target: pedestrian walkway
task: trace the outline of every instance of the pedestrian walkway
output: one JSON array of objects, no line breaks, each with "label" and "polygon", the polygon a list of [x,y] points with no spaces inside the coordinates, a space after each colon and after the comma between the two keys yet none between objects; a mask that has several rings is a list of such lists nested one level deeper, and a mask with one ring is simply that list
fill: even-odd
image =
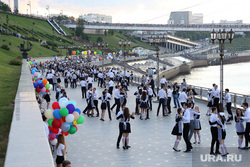
[{"label": "pedestrian walkway", "polygon": [[[87,166],[106,167],[117,166],[121,167],[130,166],[146,166],[150,167],[157,166],[176,166],[174,167],[209,166],[206,164],[202,164],[199,159],[200,155],[199,149],[203,149],[204,154],[210,153],[210,145],[211,139],[210,128],[206,114],[207,108],[205,103],[201,101],[196,101],[196,105],[200,106],[201,116],[201,144],[193,145],[194,149],[189,153],[182,153],[186,149],[183,137],[180,143],[179,148],[182,152],[174,152],[172,148],[176,137],[170,134],[175,122],[176,109],[173,108],[173,99],[172,102],[172,115],[165,117],[162,116],[162,111],[161,109],[158,118],[156,114],[158,103],[153,103],[153,111],[150,112],[150,120],[140,120],[138,115],[134,120],[130,120],[132,133],[130,135],[130,142],[131,148],[127,150],[122,149],[122,143],[120,143],[120,149],[116,149],[116,142],[118,135],[118,122],[115,118],[115,108],[112,112],[112,122],[108,118],[108,114],[106,113],[104,122],[99,120],[101,117],[88,117],[84,115],[85,119],[84,123],[78,126],[78,132],[73,135],[66,136],[67,151],[66,158],[72,162],[72,166],[77,167]],[[250,155],[250,151],[238,150],[238,138],[235,131],[235,125],[233,122],[232,125],[228,125],[226,129],[227,131],[226,144],[230,151],[228,152],[246,155]],[[78,107],[82,110],[86,107],[86,100],[81,98],[81,91],[79,86],[76,89],[66,88],[67,94],[71,100],[76,101]],[[131,112],[135,112],[135,96],[133,95],[136,90],[136,86],[129,86],[127,106]],[[248,160],[246,159],[241,162],[233,162],[229,165],[221,162],[212,163],[212,166],[228,166],[233,165],[248,166]],[[99,88],[96,82],[92,85],[97,88],[97,92],[100,97],[103,89]],[[52,100],[55,96],[55,92],[52,92]],[[114,101],[113,99],[110,104],[113,105]],[[98,105],[100,107],[100,100]]]}]

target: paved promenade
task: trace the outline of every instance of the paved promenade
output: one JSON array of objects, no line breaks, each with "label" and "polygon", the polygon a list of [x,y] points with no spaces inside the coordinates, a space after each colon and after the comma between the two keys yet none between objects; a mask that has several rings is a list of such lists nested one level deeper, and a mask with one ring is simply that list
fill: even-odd
[{"label": "paved promenade", "polygon": [[[206,104],[201,101],[196,101],[196,105],[200,106],[201,114],[201,124],[202,128],[201,133],[201,144],[192,145],[194,148],[192,152],[188,153],[183,153],[185,146],[184,140],[182,139],[179,145],[180,152],[174,152],[172,149],[176,137],[170,134],[175,122],[176,109],[172,108],[172,114],[166,117],[162,117],[161,109],[158,118],[156,114],[158,103],[153,103],[153,110],[150,114],[150,120],[140,120],[138,115],[135,120],[131,120],[131,126],[132,132],[130,135],[130,143],[131,147],[129,150],[117,149],[116,146],[116,142],[118,134],[118,122],[115,118],[115,108],[112,114],[112,121],[108,120],[108,115],[106,112],[105,121],[103,122],[95,117],[88,117],[84,114],[85,120],[83,124],[78,126],[78,130],[76,134],[66,137],[67,151],[66,159],[71,160],[72,166],[76,167],[89,166],[104,167],[117,166],[121,167],[130,166],[146,166],[150,167],[157,166],[177,166],[181,167],[202,166],[234,166],[238,165],[242,166],[246,166],[250,161],[246,158],[239,162],[224,163],[220,162],[208,163],[201,163],[199,158],[202,150],[204,154],[208,154],[210,152],[210,148],[209,148],[211,140],[210,128],[208,122],[208,117],[205,115],[207,110]],[[227,136],[225,142],[228,148],[229,152],[233,153],[247,155],[249,158],[250,151],[240,150],[238,148],[238,138],[235,131],[235,123],[227,126]],[[65,89],[70,99],[76,101],[77,107],[83,110],[86,106],[86,100],[81,98],[81,91],[79,86],[75,89],[69,88]],[[136,90],[136,86],[129,86],[128,101],[127,105],[132,113],[135,109],[135,98],[133,94]],[[98,95],[100,96],[103,89],[97,87]],[[52,98],[53,100],[56,94],[52,91]],[[95,81],[93,87],[97,86]],[[115,102],[112,99],[111,105]],[[119,146],[123,146],[121,142]],[[174,106],[172,100],[172,107]]]}]

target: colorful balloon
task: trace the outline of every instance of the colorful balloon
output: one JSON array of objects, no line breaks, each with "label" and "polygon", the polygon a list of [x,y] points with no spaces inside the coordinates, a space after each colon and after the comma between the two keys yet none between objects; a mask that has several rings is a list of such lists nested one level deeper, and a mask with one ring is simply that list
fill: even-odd
[{"label": "colorful balloon", "polygon": [[84,121],[84,117],[83,116],[79,116],[79,118],[77,120],[77,124],[82,124]]},{"label": "colorful balloon", "polygon": [[50,84],[46,84],[45,87],[46,89],[50,89]]},{"label": "colorful balloon", "polygon": [[53,119],[54,118],[53,114],[53,110],[49,109],[44,112],[46,113],[44,113],[46,118],[49,119]]},{"label": "colorful balloon", "polygon": [[68,122],[69,123],[74,121],[74,115],[70,114],[69,113],[66,117],[66,122]]},{"label": "colorful balloon", "polygon": [[62,124],[61,127],[62,131],[65,132],[69,131],[70,127],[71,127],[69,123],[66,122]]},{"label": "colorful balloon", "polygon": [[64,117],[65,117],[69,114],[69,110],[66,108],[61,108],[60,111],[61,116]]},{"label": "colorful balloon", "polygon": [[76,102],[74,101],[69,101],[68,104],[73,104],[76,108]]},{"label": "colorful balloon", "polygon": [[48,79],[43,79],[43,82],[41,82],[45,85],[46,85],[48,81],[46,80]]},{"label": "colorful balloon", "polygon": [[59,120],[60,118],[61,120],[60,109],[55,109],[53,112],[53,116],[57,119]]},{"label": "colorful balloon", "polygon": [[73,134],[76,133],[76,129],[73,125],[69,130],[69,132],[68,130],[69,134]]},{"label": "colorful balloon", "polygon": [[59,103],[58,102],[54,102],[52,105],[52,107],[54,110],[59,109],[60,109]]},{"label": "colorful balloon", "polygon": [[65,107],[68,109],[70,115],[71,114],[75,111],[75,106],[73,104],[69,104]]},{"label": "colorful balloon", "polygon": [[75,112],[72,113],[72,114],[74,117],[74,121],[76,121],[79,117],[79,113],[75,111]]},{"label": "colorful balloon", "polygon": [[49,140],[54,140],[56,137],[55,133],[50,133],[48,136]]},{"label": "colorful balloon", "polygon": [[57,143],[57,139],[55,137],[55,139],[50,141],[51,145],[55,146]]},{"label": "colorful balloon", "polygon": [[55,128],[60,128],[61,126],[61,121],[56,119],[54,121],[53,119],[52,126]]},{"label": "colorful balloon", "polygon": [[79,116],[81,114],[81,110],[78,108],[76,108],[75,111],[79,113]]},{"label": "colorful balloon", "polygon": [[64,97],[59,100],[59,104],[61,108],[65,108],[66,107],[68,103],[68,99]]},{"label": "colorful balloon", "polygon": [[48,122],[48,124],[51,128],[52,126],[53,128],[52,123],[54,119],[49,119]]}]

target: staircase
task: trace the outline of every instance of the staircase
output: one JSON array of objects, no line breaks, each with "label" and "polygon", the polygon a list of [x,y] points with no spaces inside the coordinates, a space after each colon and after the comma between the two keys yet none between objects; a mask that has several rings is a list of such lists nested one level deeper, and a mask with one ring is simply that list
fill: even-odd
[{"label": "staircase", "polygon": [[112,59],[112,63],[120,66],[123,67],[125,66],[126,68],[135,72],[141,73],[142,74],[146,74],[146,72],[138,68],[136,68],[132,66],[128,65],[128,63],[123,64],[125,63],[124,62],[118,61],[114,59]]},{"label": "staircase", "polygon": [[46,21],[55,29],[58,34],[62,35],[67,36],[67,35],[62,29],[55,21],[53,18]]},{"label": "staircase", "polygon": [[[159,62],[163,64],[165,64],[171,67],[174,66],[174,65],[166,61],[164,61],[160,59],[159,58]],[[152,55],[148,55],[148,59],[153,59],[151,60],[157,61],[157,58]]]}]

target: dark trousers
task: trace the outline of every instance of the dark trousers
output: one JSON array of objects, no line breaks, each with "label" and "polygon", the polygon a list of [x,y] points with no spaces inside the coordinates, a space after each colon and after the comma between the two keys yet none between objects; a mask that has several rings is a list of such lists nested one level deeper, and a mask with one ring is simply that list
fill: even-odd
[{"label": "dark trousers", "polygon": [[96,112],[97,110],[97,115],[99,115],[98,102],[98,100],[93,100],[95,106]]},{"label": "dark trousers", "polygon": [[211,127],[210,129],[212,137],[211,145],[210,152],[210,153],[214,153],[214,146],[216,142],[216,152],[219,152],[219,148],[218,133],[218,128],[216,127]]},{"label": "dark trousers", "polygon": [[137,97],[136,99],[136,104],[135,113],[138,114],[139,114],[139,109],[138,104],[140,104],[140,101]]},{"label": "dark trousers", "polygon": [[149,109],[152,110],[152,97],[154,96],[149,96],[149,100],[147,101],[148,103]]},{"label": "dark trousers", "polygon": [[109,92],[112,96],[113,91],[113,87],[109,87]]},{"label": "dark trousers", "polygon": [[250,129],[250,123],[246,123],[245,134],[245,146],[248,147],[248,143],[250,142],[250,135],[249,137]]},{"label": "dark trousers", "polygon": [[227,110],[228,114],[230,114],[232,117],[230,118],[233,118],[233,116],[231,109],[231,101],[230,103],[226,103]]},{"label": "dark trousers", "polygon": [[77,87],[76,83],[76,79],[73,79],[73,88],[76,88]]},{"label": "dark trousers", "polygon": [[107,103],[108,113],[110,120],[112,119],[110,109],[110,102],[108,100]]},{"label": "dark trousers", "polygon": [[157,111],[157,117],[159,114],[160,107],[162,104],[162,114],[165,115],[164,112],[164,108],[165,100],[166,99],[163,98],[159,99],[159,103]]},{"label": "dark trousers", "polygon": [[86,87],[84,86],[85,87],[81,87],[82,94],[82,98],[86,98]]},{"label": "dark trousers", "polygon": [[187,123],[182,124],[184,125],[183,130],[183,138],[186,144],[186,150],[191,150],[191,146],[192,147],[189,139],[188,138],[189,131],[190,127],[190,125],[191,124]]},{"label": "dark trousers", "polygon": [[167,106],[169,114],[171,113],[171,97],[168,97],[167,102]]},{"label": "dark trousers", "polygon": [[123,126],[124,124],[123,123],[119,123],[119,135],[117,141],[117,146],[119,146],[122,136],[123,132]]},{"label": "dark trousers", "polygon": [[112,111],[113,109],[116,105],[116,116],[118,112],[119,112],[120,108],[120,99],[116,99],[115,97],[115,103],[111,108]]},{"label": "dark trousers", "polygon": [[152,87],[153,94],[156,98],[156,94],[154,89],[156,88]]},{"label": "dark trousers", "polygon": [[219,103],[219,98],[214,98],[214,105],[217,109],[218,114],[220,112]]}]

